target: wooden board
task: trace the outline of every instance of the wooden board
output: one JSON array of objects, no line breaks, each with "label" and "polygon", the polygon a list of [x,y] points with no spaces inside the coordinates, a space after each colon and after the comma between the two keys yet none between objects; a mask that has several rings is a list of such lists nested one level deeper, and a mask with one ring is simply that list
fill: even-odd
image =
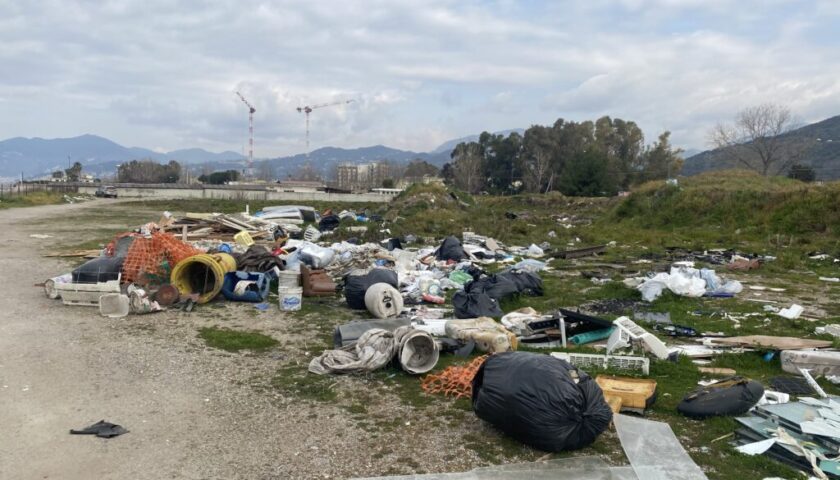
[{"label": "wooden board", "polygon": [[793,337],[783,337],[759,335],[753,335],[749,336],[743,336],[723,338],[715,338],[713,342],[720,345],[758,347],[770,348],[778,350],[791,350],[813,348],[827,348],[832,346],[832,342],[825,340],[804,339]]}]

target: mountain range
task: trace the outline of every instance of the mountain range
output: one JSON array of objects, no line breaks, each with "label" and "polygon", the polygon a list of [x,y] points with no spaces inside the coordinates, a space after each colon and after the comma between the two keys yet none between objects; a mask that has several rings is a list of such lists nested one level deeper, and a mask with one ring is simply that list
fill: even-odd
[{"label": "mountain range", "polygon": [[[217,153],[197,148],[177,150],[163,153],[140,147],[126,147],[103,137],[88,134],[76,137],[52,139],[18,137],[0,141],[0,178],[12,179],[22,175],[26,178],[35,178],[49,175],[53,171],[68,168],[72,162],[79,161],[83,166],[83,171],[95,175],[114,175],[118,164],[132,160],[148,158],[160,162],[176,161],[194,170],[242,169],[245,165],[246,157],[236,152],[228,151]],[[258,170],[267,164],[277,178],[284,178],[306,164],[313,165],[321,175],[328,175],[337,163],[362,163],[380,160],[388,160],[397,163],[406,163],[415,159],[423,159],[440,167],[449,160],[451,151],[458,142],[476,140],[478,135],[446,142],[430,152],[417,152],[392,148],[381,145],[349,149],[333,147],[325,147],[312,151],[309,156],[303,154],[267,159],[254,160],[254,168]]]},{"label": "mountain range", "polygon": [[[784,140],[803,140],[810,144],[799,163],[812,167],[818,180],[832,180],[840,178],[840,115],[818,122],[804,126],[781,135]],[[688,176],[708,171],[732,168],[744,168],[738,165],[720,149],[714,149],[701,152],[686,158],[681,174]]]},{"label": "mountain range", "polygon": [[149,158],[161,162],[176,160],[184,164],[192,164],[224,160],[241,160],[245,158],[241,155],[230,151],[215,153],[196,148],[179,150],[163,153],[139,147],[125,147],[105,138],[94,135],[83,135],[79,137],[51,139],[18,137],[0,141],[0,177],[16,177],[22,174],[26,178],[44,175],[56,170],[66,168],[75,161],[81,162],[84,171],[99,173],[105,167],[109,167],[112,173],[117,164],[135,159]]}]

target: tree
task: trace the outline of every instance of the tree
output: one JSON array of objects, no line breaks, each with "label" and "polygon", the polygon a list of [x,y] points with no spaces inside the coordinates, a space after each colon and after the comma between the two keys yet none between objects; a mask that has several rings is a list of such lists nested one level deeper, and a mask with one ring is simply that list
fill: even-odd
[{"label": "tree", "polygon": [[770,103],[747,108],[737,114],[732,124],[719,124],[710,132],[710,142],[728,159],[734,163],[756,171],[763,175],[774,175],[786,171],[801,158],[810,146],[810,142],[796,136],[786,135],[796,128],[790,111],[787,107]]},{"label": "tree", "polygon": [[382,180],[382,188],[392,189],[395,188],[395,183],[394,179],[390,178],[386,178]]},{"label": "tree", "polygon": [[564,195],[575,196],[611,196],[617,194],[617,187],[609,169],[609,159],[601,152],[596,149],[591,149],[576,156],[568,162],[564,169],[563,174],[560,178],[558,188]]},{"label": "tree", "polygon": [[653,145],[647,146],[639,157],[638,168],[634,179],[635,183],[641,183],[647,181],[658,179],[663,179],[675,176],[681,169],[683,164],[683,160],[681,156],[682,149],[674,149],[670,143],[670,132],[666,131],[661,134],[658,139]]},{"label": "tree", "polygon": [[548,187],[550,172],[557,147],[556,142],[553,137],[551,128],[535,125],[528,129],[523,137],[522,164],[521,168],[522,178],[526,191],[534,193],[543,193]]},{"label": "tree", "polygon": [[406,167],[404,173],[404,177],[409,179],[416,178],[421,178],[427,175],[432,176],[436,176],[440,174],[440,169],[424,160],[416,159],[410,162]]},{"label": "tree", "polygon": [[77,161],[73,163],[73,165],[69,168],[64,170],[66,176],[68,181],[73,182],[78,182],[81,176],[82,167],[81,163]]},{"label": "tree", "polygon": [[238,180],[240,177],[239,171],[235,170],[229,170],[225,171],[220,171],[209,174],[204,174],[198,177],[199,182],[208,184],[219,185]]},{"label": "tree", "polygon": [[453,184],[457,187],[470,193],[478,193],[484,188],[483,165],[483,158],[480,144],[474,142],[466,143],[462,142],[456,146],[451,155],[452,161],[451,173]]},{"label": "tree", "polygon": [[122,182],[137,183],[177,183],[181,174],[181,167],[179,163],[173,160],[165,165],[160,164],[150,159],[144,159],[142,160],[134,160],[120,165],[118,171],[118,177]]},{"label": "tree", "polygon": [[520,161],[522,146],[522,136],[515,132],[506,136],[484,132],[478,137],[482,159],[482,171],[486,188],[493,193],[510,193],[515,189],[514,183],[521,178]]},{"label": "tree", "polygon": [[795,164],[790,167],[787,177],[799,180],[805,182],[813,182],[816,178],[816,174],[815,170],[811,167],[807,165],[799,164]]}]

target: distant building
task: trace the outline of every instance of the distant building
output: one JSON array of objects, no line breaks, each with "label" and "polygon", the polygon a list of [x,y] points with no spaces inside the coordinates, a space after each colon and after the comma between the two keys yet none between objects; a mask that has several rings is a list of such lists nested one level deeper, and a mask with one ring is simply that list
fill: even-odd
[{"label": "distant building", "polygon": [[326,186],[322,181],[318,181],[292,180],[278,181],[276,189],[281,192],[285,192],[290,193],[294,192],[301,193],[309,193],[322,191],[326,191]]},{"label": "distant building", "polygon": [[372,163],[354,164],[342,164],[337,166],[337,188],[344,190],[357,191],[366,191],[372,188],[377,188],[382,186],[382,182],[389,177],[389,167],[387,163],[381,162],[370,162]]}]

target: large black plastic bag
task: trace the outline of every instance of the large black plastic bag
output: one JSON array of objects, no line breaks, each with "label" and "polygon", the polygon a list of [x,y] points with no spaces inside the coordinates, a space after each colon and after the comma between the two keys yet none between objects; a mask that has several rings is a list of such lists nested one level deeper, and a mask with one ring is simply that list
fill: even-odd
[{"label": "large black plastic bag", "polygon": [[465,285],[464,290],[469,293],[484,293],[497,300],[519,293],[519,289],[516,283],[510,279],[499,275],[490,275],[470,282]]},{"label": "large black plastic bag", "polygon": [[456,318],[461,319],[484,317],[490,317],[499,318],[505,314],[500,308],[497,301],[492,298],[485,293],[471,293],[463,291],[459,291],[454,294],[452,301],[454,308],[454,313]]},{"label": "large black plastic bag", "polygon": [[444,239],[441,245],[436,252],[436,260],[447,260],[460,261],[468,256],[462,246],[460,241],[455,236],[449,236]]},{"label": "large black plastic bag", "polygon": [[119,257],[100,256],[85,263],[72,271],[72,281],[75,283],[96,283],[120,279],[120,274],[125,258]]},{"label": "large black plastic bag", "polygon": [[353,309],[364,310],[366,307],[364,299],[367,289],[372,285],[376,283],[386,283],[399,290],[397,272],[382,268],[375,268],[365,274],[359,275],[350,274],[345,277],[344,294],[349,307]]},{"label": "large black plastic bag", "polygon": [[544,292],[543,287],[543,283],[540,277],[535,273],[518,269],[517,271],[511,271],[498,274],[498,276],[508,279],[516,285],[519,293],[535,296],[542,296]]},{"label": "large black plastic bag", "polygon": [[[612,418],[612,413],[598,384],[585,373],[578,370],[565,361],[548,355],[522,352],[506,352],[490,356],[479,369],[472,383],[472,407],[478,417],[492,424],[506,434],[521,442],[541,450],[553,452],[578,449],[590,445],[608,426]],[[577,375],[579,380],[576,384],[573,375]]]},{"label": "large black plastic bag", "polygon": [[698,388],[687,395],[677,406],[678,411],[689,418],[700,419],[715,416],[731,416],[744,414],[759,402],[764,393],[762,383],[738,376],[729,378],[723,379],[713,384]]}]

